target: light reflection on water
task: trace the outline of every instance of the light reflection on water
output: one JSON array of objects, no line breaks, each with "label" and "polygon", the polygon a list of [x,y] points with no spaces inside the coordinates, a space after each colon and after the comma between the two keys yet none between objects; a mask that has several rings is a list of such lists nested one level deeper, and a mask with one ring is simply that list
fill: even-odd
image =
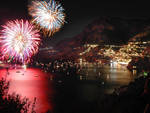
[{"label": "light reflection on water", "polygon": [[108,66],[103,66],[101,67],[95,66],[91,67],[85,67],[81,69],[79,73],[81,76],[84,75],[86,76],[86,79],[92,80],[96,80],[98,77],[99,79],[102,78],[106,81],[109,82],[115,82],[116,84],[116,82],[123,85],[129,83],[132,79],[133,81],[134,75],[128,70],[126,69],[128,68],[112,68]]},{"label": "light reflection on water", "polygon": [[[44,113],[49,109],[51,110],[56,108],[51,107],[55,104],[55,107],[59,109],[58,113],[62,111],[60,110],[68,109],[68,107],[66,108],[64,107],[69,106],[70,106],[71,111],[73,109],[75,110],[77,106],[80,110],[80,104],[78,104],[78,106],[71,105],[71,103],[77,102],[82,104],[82,100],[84,104],[84,102],[92,102],[96,101],[101,93],[101,83],[91,82],[93,83],[87,82],[82,83],[74,82],[66,83],[66,85],[60,85],[58,89],[54,88],[51,84],[51,81],[46,78],[53,75],[49,74],[48,74],[44,72],[39,69],[33,68],[27,68],[26,70],[24,69],[9,69],[9,76],[8,74],[6,70],[7,69],[0,69],[0,77],[6,77],[7,75],[7,80],[11,81],[10,82],[10,88],[9,93],[15,92],[15,93],[19,94],[23,97],[26,97],[30,99],[30,101],[33,101],[35,96],[37,98],[36,107],[36,109],[37,113]],[[91,68],[86,68],[82,70],[82,74],[86,74],[88,73],[87,77],[91,80],[93,80],[97,79],[98,74],[101,73],[99,79],[103,78],[103,79],[106,84],[111,84],[104,88],[106,93],[111,93],[115,87],[118,87],[122,85],[126,85],[131,81],[132,81],[134,77],[133,76],[127,69],[113,69],[108,67],[102,68],[93,67]],[[57,98],[55,103],[50,102],[53,98]],[[56,95],[53,93],[55,92],[59,93]],[[72,96],[73,97],[75,98],[73,100]],[[84,108],[87,109],[87,107]]]},{"label": "light reflection on water", "polygon": [[[86,67],[82,68],[83,69],[79,72],[80,74],[80,76],[82,76],[86,75],[85,79],[88,80],[96,80],[98,79],[103,81],[102,84],[107,84],[107,87],[105,87],[105,93],[112,93],[115,87],[116,88],[117,88],[123,85],[125,85],[129,84],[129,82],[134,80],[135,76],[125,67],[119,68],[112,68],[109,66],[98,66],[94,65],[90,67]],[[82,79],[83,79],[83,77],[79,77]]]},{"label": "light reflection on water", "polygon": [[52,95],[52,88],[49,84],[48,86],[48,82],[46,78],[49,75],[43,72],[39,69],[33,68],[29,68],[27,69],[10,69],[8,72],[9,72],[9,76],[6,70],[7,69],[1,69],[0,72],[1,77],[6,77],[7,75],[7,80],[10,81],[9,93],[12,94],[10,93],[16,92],[14,93],[19,94],[23,97],[25,97],[29,98],[30,101],[33,101],[35,97],[37,98],[35,110],[40,113],[45,112],[49,109],[51,110],[52,108],[51,102],[49,101],[48,96]]}]

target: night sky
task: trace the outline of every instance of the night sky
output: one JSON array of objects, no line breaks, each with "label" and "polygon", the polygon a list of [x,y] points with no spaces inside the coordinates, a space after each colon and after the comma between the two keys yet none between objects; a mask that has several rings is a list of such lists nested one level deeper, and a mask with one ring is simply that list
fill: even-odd
[{"label": "night sky", "polygon": [[[55,37],[55,39],[59,40],[72,37],[76,35],[83,30],[84,27],[93,20],[98,17],[105,16],[114,17],[133,18],[150,18],[150,8],[148,2],[141,1],[131,2],[124,2],[120,0],[119,2],[115,1],[99,0],[58,0],[56,1],[60,1],[65,10],[66,16],[67,14],[66,20],[67,22],[63,27],[60,32],[57,33],[53,36],[52,41]],[[30,19],[28,15],[27,9],[27,5],[30,0],[3,0],[3,3],[1,0],[0,7],[0,24],[2,24],[6,22],[7,20],[12,19],[21,18],[26,19]]]}]

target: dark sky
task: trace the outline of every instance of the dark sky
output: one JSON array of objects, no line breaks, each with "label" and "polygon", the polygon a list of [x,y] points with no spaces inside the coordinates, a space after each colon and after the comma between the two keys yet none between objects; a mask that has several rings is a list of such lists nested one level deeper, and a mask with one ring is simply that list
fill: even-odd
[{"label": "dark sky", "polygon": [[[119,2],[110,0],[56,0],[59,1],[65,9],[65,12],[67,16],[66,20],[67,22],[64,26],[60,32],[56,33],[53,37],[57,39],[60,39],[72,37],[74,36],[83,30],[84,27],[94,19],[97,17],[102,16],[117,17],[136,18],[150,18],[150,6],[148,2],[141,1],[131,2],[124,1],[126,2],[124,2],[121,0]],[[27,8],[28,0],[2,0],[0,4],[0,24],[2,24],[6,21],[10,19],[21,18],[28,18]]]}]

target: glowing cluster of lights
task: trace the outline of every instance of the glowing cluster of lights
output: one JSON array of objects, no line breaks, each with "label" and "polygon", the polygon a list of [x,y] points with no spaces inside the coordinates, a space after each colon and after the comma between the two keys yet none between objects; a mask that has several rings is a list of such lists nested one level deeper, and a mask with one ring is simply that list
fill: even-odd
[{"label": "glowing cluster of lights", "polygon": [[134,41],[129,41],[127,45],[122,46],[119,50],[120,51],[114,52],[110,52],[113,51],[111,48],[105,50],[104,55],[111,57],[114,61],[121,62],[121,63],[123,62],[127,64],[132,60],[132,57],[143,57],[143,52],[146,48],[147,44],[148,44],[150,43],[149,41],[147,42],[141,42],[136,40],[136,38],[134,38]]},{"label": "glowing cluster of lights", "polygon": [[4,58],[7,59],[11,58],[16,61],[23,62],[21,63],[29,62],[32,55],[36,54],[38,52],[38,48],[40,41],[40,36],[38,32],[39,32],[34,26],[27,21],[19,20],[15,20],[13,21],[9,21],[5,24],[7,25],[2,26],[3,28],[3,30],[1,32],[0,42],[1,44],[1,51],[2,53]]},{"label": "glowing cluster of lights", "polygon": [[42,1],[33,1],[29,7],[29,13],[33,18],[32,22],[33,22],[40,27],[43,31],[45,35],[49,35],[50,36],[54,33],[58,31],[65,22],[65,16],[63,7],[57,2],[53,0],[49,0],[48,2],[44,0]]},{"label": "glowing cluster of lights", "polygon": [[[143,57],[144,55],[148,55],[146,56],[150,55],[148,53],[144,54],[145,52],[143,54],[143,51],[148,47],[146,46],[150,44],[150,41],[139,41],[139,39],[135,39],[135,37],[133,41],[129,41],[127,45],[119,46],[112,45],[110,46],[105,45],[105,47],[99,50],[100,51],[96,54],[99,55],[103,55],[104,57],[108,57],[112,59],[112,61],[117,62],[119,64],[127,64],[131,61],[133,57]],[[82,55],[86,53],[89,53],[91,50],[90,56],[92,55],[92,51],[95,49],[90,49],[90,51],[87,51],[89,48],[88,49],[81,53],[79,54]],[[117,51],[112,48],[115,48],[119,51]],[[86,45],[85,47],[87,47]],[[89,45],[88,47],[90,47]]]}]

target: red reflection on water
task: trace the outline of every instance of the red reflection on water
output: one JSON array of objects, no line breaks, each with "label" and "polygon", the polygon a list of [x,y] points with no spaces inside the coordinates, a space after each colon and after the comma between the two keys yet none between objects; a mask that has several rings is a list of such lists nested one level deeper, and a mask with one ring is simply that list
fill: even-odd
[{"label": "red reflection on water", "polygon": [[8,70],[9,74],[7,73],[6,69],[0,69],[0,77],[6,77],[7,75],[7,80],[11,81],[10,82],[9,92],[10,94],[14,92],[17,94],[19,94],[23,97],[25,97],[29,98],[30,101],[33,101],[35,97],[37,98],[35,110],[39,113],[44,113],[48,110],[52,110],[52,105],[49,99],[52,95],[52,88],[50,84],[50,82],[48,82],[48,74],[44,72],[43,73],[40,69],[30,68],[25,69],[27,70],[23,69],[10,69],[9,72]]}]

